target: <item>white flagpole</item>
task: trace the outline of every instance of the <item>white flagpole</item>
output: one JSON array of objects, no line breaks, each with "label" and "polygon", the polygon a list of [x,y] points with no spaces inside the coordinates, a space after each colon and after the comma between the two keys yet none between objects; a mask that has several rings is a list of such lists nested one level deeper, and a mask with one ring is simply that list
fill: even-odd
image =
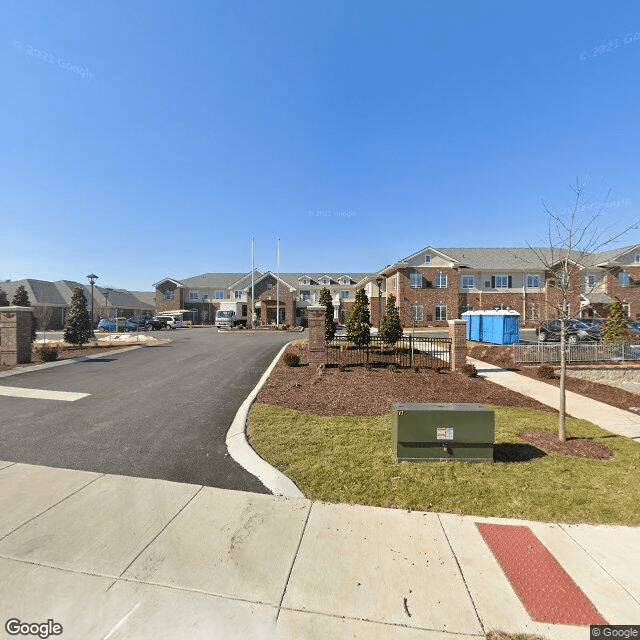
[{"label": "white flagpole", "polygon": [[279,279],[280,257],[280,237],[277,240],[277,287],[276,289],[277,303],[276,324],[279,325],[280,323],[279,310]]},{"label": "white flagpole", "polygon": [[250,309],[251,317],[252,329],[256,329],[255,322],[255,310],[254,287],[254,247],[255,239],[253,236],[251,239],[251,260],[252,264],[251,285],[251,311]]}]

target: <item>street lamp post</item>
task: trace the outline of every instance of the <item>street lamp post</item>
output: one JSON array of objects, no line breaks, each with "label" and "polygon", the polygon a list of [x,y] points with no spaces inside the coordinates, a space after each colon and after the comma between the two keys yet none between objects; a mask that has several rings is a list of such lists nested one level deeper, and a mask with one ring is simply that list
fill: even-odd
[{"label": "street lamp post", "polygon": [[93,335],[94,323],[94,285],[99,276],[94,274],[90,274],[86,276],[89,280],[91,285],[91,325],[92,333]]},{"label": "street lamp post", "polygon": [[377,277],[375,281],[378,288],[378,333],[379,335],[381,324],[381,287],[384,280],[384,274],[382,274]]}]

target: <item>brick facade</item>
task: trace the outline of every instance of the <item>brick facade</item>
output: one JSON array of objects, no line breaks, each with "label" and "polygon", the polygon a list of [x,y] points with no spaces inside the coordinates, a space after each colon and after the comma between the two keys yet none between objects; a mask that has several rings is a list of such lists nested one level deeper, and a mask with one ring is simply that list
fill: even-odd
[{"label": "brick facade", "polygon": [[[276,276],[268,275],[254,285],[254,289],[257,306],[259,313],[258,324],[267,324],[275,320],[275,316],[278,305],[278,301],[277,297],[278,291]],[[291,325],[295,325],[295,295],[286,284],[281,282],[279,288],[279,298],[280,314],[284,308],[283,324]],[[250,289],[248,295],[248,308],[250,316],[252,307]]]},{"label": "brick facade", "polygon": [[452,371],[461,371],[467,360],[466,320],[455,319],[448,321],[448,330],[451,341],[451,358],[450,367]]},{"label": "brick facade", "polygon": [[0,365],[13,365],[31,362],[31,339],[32,309],[28,307],[21,307],[12,306],[8,307],[0,307]]},{"label": "brick facade", "polygon": [[309,365],[324,365],[326,361],[325,324],[325,317],[326,307],[322,305],[307,306],[309,331]]},{"label": "brick facade", "polygon": [[157,288],[156,293],[156,309],[158,314],[165,312],[174,311],[184,309],[184,288],[170,281],[164,281],[161,287]]}]

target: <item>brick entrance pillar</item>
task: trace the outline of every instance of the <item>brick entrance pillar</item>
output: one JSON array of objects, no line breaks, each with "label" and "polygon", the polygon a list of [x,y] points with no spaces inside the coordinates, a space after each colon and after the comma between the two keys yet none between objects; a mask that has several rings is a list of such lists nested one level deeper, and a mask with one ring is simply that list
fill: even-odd
[{"label": "brick entrance pillar", "polygon": [[8,306],[10,307],[0,307],[0,364],[11,365],[27,363],[31,362],[31,342],[32,308],[28,307]]},{"label": "brick entrance pillar", "polygon": [[309,332],[309,363],[311,366],[316,365],[324,365],[326,361],[325,326],[325,319],[326,307],[323,305],[313,305],[307,307]]},{"label": "brick entrance pillar", "polygon": [[464,320],[457,319],[448,321],[449,338],[451,339],[451,361],[450,363],[452,371],[460,371],[466,363],[467,357],[466,326],[467,322]]}]

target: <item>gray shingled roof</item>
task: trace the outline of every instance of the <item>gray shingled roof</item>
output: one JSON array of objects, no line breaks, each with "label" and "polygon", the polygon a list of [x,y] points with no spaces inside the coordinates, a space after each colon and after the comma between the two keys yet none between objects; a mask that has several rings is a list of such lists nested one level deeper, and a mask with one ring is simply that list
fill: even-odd
[{"label": "gray shingled roof", "polygon": [[[91,291],[90,285],[73,281],[63,280],[53,282],[30,279],[25,279],[16,281],[0,283],[0,287],[6,291],[10,302],[16,290],[21,284],[26,288],[31,305],[47,305],[67,306],[70,301],[75,287],[80,287],[84,290],[87,301],[90,301]],[[131,292],[124,290],[113,290],[108,299],[109,303],[125,308],[148,310],[155,308],[155,292],[143,292],[145,297],[139,297],[136,292]],[[105,305],[105,299],[102,291],[105,287],[94,286],[94,305]]]},{"label": "gray shingled roof", "polygon": [[246,273],[207,273],[179,280],[183,284],[189,288],[200,288],[221,289],[225,289],[247,275]]},{"label": "gray shingled roof", "polygon": [[[549,247],[524,248],[520,247],[489,247],[485,248],[434,248],[438,251],[456,260],[461,264],[471,269],[484,270],[496,270],[541,269],[559,259],[563,254],[559,250],[551,251]],[[576,260],[581,257],[577,252],[573,252],[572,258]]]}]

